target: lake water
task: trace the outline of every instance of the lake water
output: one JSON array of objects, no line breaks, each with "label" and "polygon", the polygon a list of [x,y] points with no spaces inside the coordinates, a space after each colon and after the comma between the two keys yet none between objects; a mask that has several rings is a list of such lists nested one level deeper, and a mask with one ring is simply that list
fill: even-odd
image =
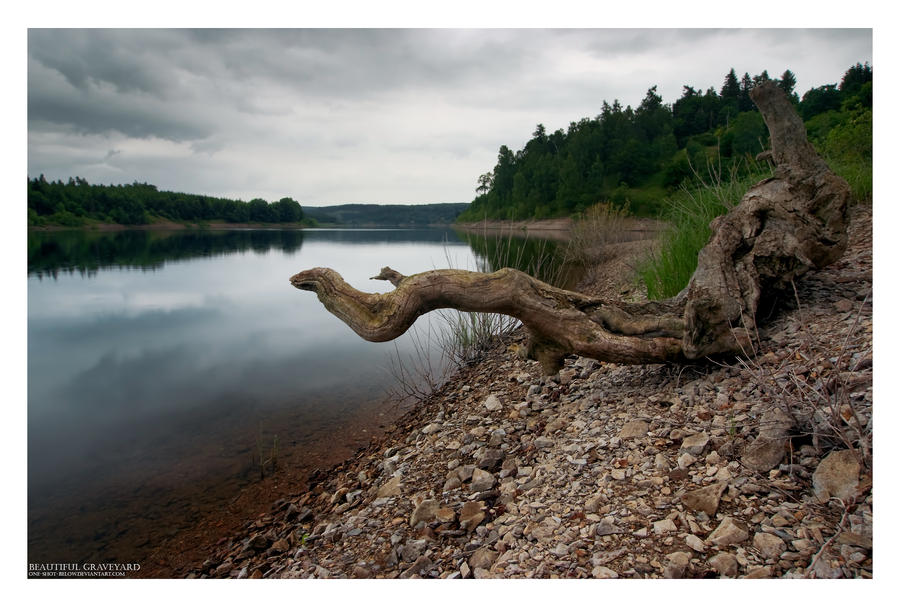
[{"label": "lake water", "polygon": [[[390,283],[370,280],[386,264],[405,274],[443,267],[492,270],[495,252],[511,247],[528,255],[553,249],[547,243],[463,239],[449,230],[263,230],[188,232],[30,233],[28,247],[28,562],[140,562],[153,547],[234,498],[241,489],[260,481],[260,462],[276,452],[279,467],[311,468],[365,443],[365,438],[398,414],[397,403],[385,394],[392,383],[391,358],[413,351],[409,336],[385,345],[365,342],[323,308],[314,295],[291,287],[289,277],[300,270],[318,266],[334,267],[354,287],[371,292],[392,290]],[[432,312],[415,323],[421,334],[438,330],[439,319]]]}]

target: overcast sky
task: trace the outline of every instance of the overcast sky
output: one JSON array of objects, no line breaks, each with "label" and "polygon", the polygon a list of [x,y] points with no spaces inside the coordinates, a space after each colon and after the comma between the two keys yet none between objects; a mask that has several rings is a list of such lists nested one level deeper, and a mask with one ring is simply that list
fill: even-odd
[{"label": "overcast sky", "polygon": [[668,104],[680,98],[683,85],[719,90],[729,68],[755,75],[766,69],[773,78],[790,69],[797,75],[797,92],[838,80],[855,62],[872,62],[872,30],[599,29],[389,30],[361,29],[269,30],[30,30],[28,37],[28,174],[57,180],[79,175],[94,183],[150,182],[162,189],[248,199],[292,197],[304,204],[466,202],[472,200],[479,175],[492,169],[501,144],[520,150],[540,122],[550,131],[598,114],[603,100],[636,106],[653,84]]}]

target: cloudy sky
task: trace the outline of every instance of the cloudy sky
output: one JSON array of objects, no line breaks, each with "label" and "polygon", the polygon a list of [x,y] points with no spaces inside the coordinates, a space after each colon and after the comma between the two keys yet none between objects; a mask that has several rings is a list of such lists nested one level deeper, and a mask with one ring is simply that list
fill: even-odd
[{"label": "cloudy sky", "polygon": [[873,62],[871,29],[748,30],[726,29],[417,29],[205,30],[30,29],[27,42],[28,175],[56,179],[79,175],[94,183],[150,182],[163,189],[239,198],[275,200],[288,195],[309,206],[350,202],[407,203],[471,201],[479,174],[492,170],[500,144],[520,150],[539,122],[550,131],[598,114],[603,100],[636,106],[653,84],[668,104],[680,97],[683,85],[720,88],[729,68],[755,75],[766,69],[773,78],[790,69],[796,74],[799,94],[814,86],[838,82],[846,69],[857,62]]}]

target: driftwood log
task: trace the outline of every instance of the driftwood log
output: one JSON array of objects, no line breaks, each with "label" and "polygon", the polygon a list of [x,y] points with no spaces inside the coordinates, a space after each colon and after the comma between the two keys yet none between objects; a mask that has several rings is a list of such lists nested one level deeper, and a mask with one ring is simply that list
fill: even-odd
[{"label": "driftwood log", "polygon": [[790,292],[792,281],[811,269],[820,268],[837,260],[846,248],[850,188],[844,180],[832,173],[807,140],[805,126],[785,94],[769,81],[750,91],[770,132],[771,150],[767,154],[775,166],[775,175],[752,186],[732,210],[711,223],[713,235],[698,257],[698,266],[687,287],[678,296],[662,302],[630,303],[609,301],[554,287],[509,267],[489,274],[457,270],[437,270],[406,276],[386,267],[374,278],[391,281],[396,290],[385,294],[370,294],[353,289],[331,268],[315,268],[295,274],[290,280],[296,288],[316,292],[323,305],[367,341],[387,341],[402,335],[420,315],[439,308],[453,308],[467,312],[494,312],[516,317],[524,324],[529,336],[528,355],[540,361],[545,374],[558,372],[566,355],[577,354],[603,361],[623,363],[683,362],[748,350],[761,301],[774,301]]}]

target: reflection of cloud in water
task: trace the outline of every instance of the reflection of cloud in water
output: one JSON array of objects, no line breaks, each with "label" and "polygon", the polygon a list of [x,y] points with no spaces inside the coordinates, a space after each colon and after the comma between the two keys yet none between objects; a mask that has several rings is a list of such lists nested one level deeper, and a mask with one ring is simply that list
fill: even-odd
[{"label": "reflection of cloud in water", "polygon": [[[406,337],[388,345],[364,342],[313,297],[293,289],[287,279],[301,268],[328,265],[338,267],[348,281],[368,290],[389,290],[391,286],[369,280],[381,265],[393,264],[408,274],[428,269],[446,254],[441,238],[410,247],[411,233],[356,232],[305,237],[304,250],[272,247],[267,234],[220,239],[176,239],[190,250],[176,250],[173,240],[157,248],[154,238],[133,238],[137,251],[111,251],[109,262],[140,260],[145,252],[166,261],[159,272],[147,273],[128,269],[102,270],[88,277],[62,276],[52,282],[29,277],[28,421],[29,507],[57,516],[81,512],[100,515],[92,505],[119,499],[141,499],[139,487],[184,481],[183,492],[198,492],[247,466],[259,432],[302,455],[311,441],[333,440],[357,413],[372,412],[392,379],[387,369],[397,343],[402,351],[411,349]],[[232,241],[266,252],[206,257],[208,250],[223,252]],[[30,252],[29,264],[54,263]],[[57,528],[47,542],[65,543]],[[82,250],[75,238],[63,253]],[[165,257],[171,244],[177,260]],[[92,267],[107,261],[84,259]],[[84,522],[86,532],[100,523]]]},{"label": "reflection of cloud in water", "polygon": [[150,309],[136,313],[131,312],[123,313],[119,312],[105,313],[94,316],[79,316],[75,318],[53,318],[29,327],[29,339],[44,339],[65,342],[78,342],[82,346],[85,341],[102,340],[103,336],[113,333],[117,339],[136,337],[142,334],[166,330],[179,330],[190,327],[195,327],[200,323],[213,322],[222,317],[222,310],[218,307],[202,305],[204,299],[200,297],[200,305],[170,309]]},{"label": "reflection of cloud in water", "polygon": [[[56,405],[30,417],[29,442],[30,471],[38,478],[63,473],[76,474],[95,469],[98,459],[122,458],[136,451],[146,456],[146,447],[171,440],[175,434],[183,437],[183,445],[189,449],[192,436],[196,441],[221,440],[255,425],[257,419],[279,409],[310,409],[310,413],[332,417],[339,411],[345,414],[371,398],[380,397],[385,381],[379,364],[371,360],[371,351],[346,352],[342,347],[321,347],[287,356],[269,354],[264,340],[247,340],[244,347],[226,353],[210,351],[203,346],[183,344],[172,348],[142,351],[139,355],[125,356],[108,353],[87,370],[78,374],[49,397]],[[313,411],[317,408],[335,409],[331,411]]]}]

